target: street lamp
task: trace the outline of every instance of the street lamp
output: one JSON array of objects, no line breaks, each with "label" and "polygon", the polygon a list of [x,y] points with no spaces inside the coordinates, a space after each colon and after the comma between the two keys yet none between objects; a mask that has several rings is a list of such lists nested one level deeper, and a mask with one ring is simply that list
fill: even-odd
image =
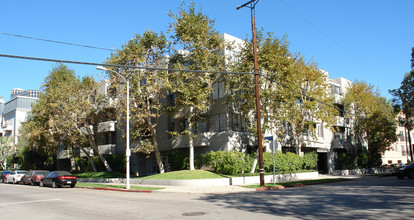
[{"label": "street lamp", "polygon": [[131,156],[130,149],[130,145],[129,122],[129,79],[128,79],[124,77],[118,72],[106,68],[102,66],[97,66],[96,68],[97,70],[108,71],[112,72],[116,74],[125,82],[126,82],[127,88],[127,114],[126,137],[126,188],[127,190],[130,189],[130,154]]}]

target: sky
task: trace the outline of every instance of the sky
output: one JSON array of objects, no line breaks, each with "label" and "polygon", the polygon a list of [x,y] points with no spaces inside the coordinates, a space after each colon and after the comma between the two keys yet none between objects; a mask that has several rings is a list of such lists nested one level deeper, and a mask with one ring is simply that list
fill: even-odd
[{"label": "sky", "polygon": [[[371,85],[388,99],[392,98],[387,90],[399,88],[405,73],[410,71],[411,48],[414,47],[414,23],[413,16],[414,0],[313,0],[260,0],[256,6],[256,28],[281,36],[286,35],[290,43],[290,52],[300,52],[306,59],[318,62],[318,67],[328,72],[330,78],[342,77],[354,81],[363,81]],[[128,0],[81,0],[61,1],[41,0],[43,1],[22,0],[18,1],[0,1],[0,54],[97,63],[103,63],[111,54],[111,50],[93,49],[28,39],[7,35],[11,34],[117,50],[136,34],[142,34],[146,30],[167,33],[169,24],[174,21],[168,16],[168,11],[177,12],[182,0],[154,0],[150,1]],[[10,98],[10,91],[15,88],[30,89],[40,89],[45,78],[57,63],[0,57],[0,94],[7,102]],[[215,28],[220,33],[225,33],[244,39],[251,36],[250,9],[246,8],[236,10],[237,6],[244,4],[249,0],[194,0],[196,7],[215,21]],[[90,65],[66,64],[79,76],[100,74],[95,65]]]}]

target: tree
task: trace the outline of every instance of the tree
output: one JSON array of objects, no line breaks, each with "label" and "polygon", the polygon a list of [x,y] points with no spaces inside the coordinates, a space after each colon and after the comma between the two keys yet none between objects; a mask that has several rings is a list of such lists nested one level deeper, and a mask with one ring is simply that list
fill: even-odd
[{"label": "tree", "polygon": [[407,130],[410,149],[411,162],[413,159],[413,149],[411,141],[411,137],[410,133],[414,127],[414,48],[413,46],[411,55],[412,57],[411,62],[411,66],[412,70],[410,72],[406,73],[401,83],[401,86],[397,89],[389,90],[390,94],[393,96],[392,103],[396,111],[401,112],[406,116],[401,122]]},{"label": "tree", "polygon": [[47,77],[43,86],[43,93],[40,97],[38,103],[34,106],[31,116],[28,121],[27,127],[31,132],[31,139],[46,143],[49,148],[56,152],[60,150],[60,148],[65,147],[69,150],[72,148],[77,148],[83,151],[88,158],[95,172],[96,168],[91,159],[88,148],[93,150],[94,154],[98,156],[108,171],[112,171],[111,167],[100,152],[96,142],[95,134],[98,134],[98,124],[97,115],[105,108],[104,99],[98,92],[98,85],[91,76],[80,79],[76,77],[74,71],[69,69],[64,65],[57,65],[50,73]]},{"label": "tree", "polygon": [[210,99],[212,90],[211,85],[219,77],[214,74],[210,74],[209,71],[217,71],[224,70],[224,56],[221,52],[224,48],[223,41],[214,27],[214,21],[200,11],[197,12],[193,2],[187,9],[183,2],[176,15],[170,11],[169,16],[175,20],[170,25],[170,33],[172,33],[173,45],[177,49],[173,51],[170,64],[172,68],[176,69],[199,70],[203,70],[203,72],[179,72],[171,71],[169,74],[170,92],[176,94],[176,104],[172,110],[175,114],[180,116],[185,119],[183,131],[173,133],[176,135],[188,135],[189,143],[189,150],[190,170],[194,170],[194,152],[193,139],[196,132],[195,128],[196,123],[202,119],[209,107]]},{"label": "tree", "polygon": [[[260,78],[260,98],[262,117],[262,132],[264,133],[268,130],[276,130],[278,137],[278,141],[282,142],[283,146],[292,148],[291,149],[299,154],[301,147],[309,144],[316,139],[314,131],[316,122],[322,123],[329,127],[334,121],[335,110],[320,102],[333,103],[328,93],[327,76],[323,71],[319,70],[315,62],[307,62],[301,54],[295,54],[289,51],[289,43],[286,36],[279,38],[270,33],[264,36],[260,30],[257,35],[258,59],[259,68],[265,76]],[[235,104],[237,107],[236,111],[241,111],[246,116],[250,115],[255,109],[253,79],[251,75],[233,76],[228,77],[228,84],[229,88],[232,92],[229,101]],[[251,41],[246,40],[239,57],[240,62],[234,63],[230,68],[236,72],[252,72],[253,68],[253,53]],[[253,122],[251,129],[255,132],[256,124]]]},{"label": "tree", "polygon": [[[130,122],[131,136],[134,141],[132,149],[136,152],[141,152],[147,154],[154,152],[156,158],[160,173],[165,173],[164,168],[158,147],[157,134],[157,128],[160,117],[164,111],[163,101],[168,91],[168,79],[167,71],[157,71],[146,69],[124,68],[112,69],[118,72],[124,77],[128,79],[131,87],[130,92],[131,117]],[[170,44],[163,33],[159,34],[147,30],[142,36],[137,34],[126,44],[119,50],[108,58],[107,63],[140,67],[155,68],[165,68],[167,60],[167,56],[170,50]],[[122,113],[118,114],[118,121],[125,122],[122,118],[126,114],[125,110],[126,97],[113,92],[114,99],[119,101],[116,104],[116,109]],[[112,90],[117,92],[118,88],[126,89],[120,85],[121,83],[119,76],[112,72],[108,72],[111,79]],[[125,123],[119,123],[120,126]]]},{"label": "tree", "polygon": [[[395,121],[396,115],[389,101],[382,97],[376,92],[373,91],[373,86],[366,83],[357,81],[351,85],[347,92],[343,101],[346,111],[354,114],[352,115],[348,114],[344,117],[351,119],[353,123],[354,139],[354,144],[362,148],[362,142],[366,141],[370,158],[371,166],[377,166],[381,164],[381,153],[385,152],[397,139]],[[358,152],[358,147],[355,146],[353,154],[355,159]]]},{"label": "tree", "polygon": [[8,136],[0,136],[0,163],[3,170],[6,170],[7,168],[7,158],[13,154],[15,153],[12,137]]}]

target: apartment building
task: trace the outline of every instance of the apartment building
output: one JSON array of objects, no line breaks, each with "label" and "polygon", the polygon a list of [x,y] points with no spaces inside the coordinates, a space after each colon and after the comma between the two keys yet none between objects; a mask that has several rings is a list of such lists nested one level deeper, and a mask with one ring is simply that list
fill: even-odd
[{"label": "apartment building", "polygon": [[[254,134],[248,133],[248,128],[249,118],[243,115],[226,102],[225,82],[219,79],[212,84],[212,93],[211,98],[213,103],[202,121],[198,122],[196,126],[198,132],[193,140],[195,156],[212,151],[243,151],[251,153],[257,150],[257,142]],[[345,120],[343,113],[337,119],[335,132],[320,122],[316,124],[317,140],[300,149],[300,154],[307,152],[313,151],[318,153],[319,160],[318,169],[322,172],[333,172],[338,154],[347,150],[351,145],[351,124],[349,120]],[[163,131],[170,130],[179,130],[182,125],[186,123],[181,119],[165,117],[163,122],[159,125],[160,135],[158,140],[160,151],[166,156],[168,151],[179,149],[187,151],[189,141],[187,136],[172,137],[166,134],[162,135]],[[342,109],[344,108],[341,101],[352,82],[343,78],[338,78],[334,79],[327,79],[330,86],[331,94],[334,98],[336,107]],[[289,151],[289,147],[283,145],[283,143],[277,142],[276,130],[267,130],[264,136],[264,151],[271,152],[272,146],[277,146],[277,150],[285,152]],[[228,62],[236,61],[238,52],[243,45],[243,41],[233,36],[226,34],[220,35],[225,41],[233,43],[234,49],[224,51]],[[174,103],[174,93],[169,98],[168,103]],[[153,166],[156,171],[155,160]]]},{"label": "apartment building", "polygon": [[16,144],[18,140],[19,130],[22,123],[26,121],[29,113],[32,109],[32,105],[36,103],[41,92],[38,90],[25,90],[17,88],[12,90],[10,94],[10,100],[6,102],[0,98],[1,125],[0,128],[1,135],[13,137],[13,143]]},{"label": "apartment building", "polygon": [[[243,115],[225,101],[227,94],[224,82],[218,78],[212,85],[211,99],[213,100],[209,110],[203,115],[203,119],[197,122],[196,127],[197,133],[193,139],[194,151],[195,155],[216,151],[243,151],[251,153],[257,150],[256,136],[248,131],[248,126],[252,117]],[[313,151],[318,153],[318,168],[319,172],[332,173],[336,168],[336,163],[338,156],[341,152],[347,152],[354,145],[352,133],[352,121],[345,118],[341,111],[332,129],[321,122],[316,122],[315,129],[317,139],[300,148],[300,154]],[[160,119],[157,128],[157,138],[163,162],[168,172],[168,153],[174,150],[181,150],[189,153],[189,136],[172,137],[167,131],[179,131],[185,126],[185,119],[178,117],[163,115]],[[100,151],[105,154],[125,154],[125,147],[124,128],[117,129],[116,121],[107,120],[109,122],[101,122],[102,129],[99,129],[98,140]],[[155,157],[140,153],[131,153],[131,173],[142,176],[157,173],[158,168]],[[334,100],[334,105],[339,109],[344,109],[342,100],[352,82],[342,77],[331,79],[326,71],[330,92]],[[237,55],[243,45],[243,40],[224,33],[221,37],[228,42],[233,42],[234,49],[225,49],[224,54],[229,58],[226,62],[237,61]],[[271,152],[272,146],[276,146],[277,150],[285,152],[290,150],[277,140],[276,130],[267,130],[264,136],[264,151]],[[175,94],[168,94],[163,101],[166,105],[175,105]],[[361,148],[366,147],[366,143],[360,143]],[[131,146],[138,144],[131,140]],[[109,85],[105,84],[104,93]]]}]

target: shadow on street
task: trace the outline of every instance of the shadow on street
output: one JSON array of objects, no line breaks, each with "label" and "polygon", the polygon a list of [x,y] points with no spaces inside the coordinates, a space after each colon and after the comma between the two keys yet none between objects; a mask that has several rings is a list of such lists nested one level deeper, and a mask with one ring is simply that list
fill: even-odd
[{"label": "shadow on street", "polygon": [[286,217],[305,219],[313,219],[318,218],[329,219],[370,218],[377,218],[406,219],[414,217],[414,201],[413,196],[414,184],[414,180],[410,179],[406,179],[400,180],[393,176],[388,177],[365,176],[351,181],[332,183],[269,191],[225,194],[212,194],[204,196],[201,199],[227,208],[238,209],[251,212],[262,213]]}]

